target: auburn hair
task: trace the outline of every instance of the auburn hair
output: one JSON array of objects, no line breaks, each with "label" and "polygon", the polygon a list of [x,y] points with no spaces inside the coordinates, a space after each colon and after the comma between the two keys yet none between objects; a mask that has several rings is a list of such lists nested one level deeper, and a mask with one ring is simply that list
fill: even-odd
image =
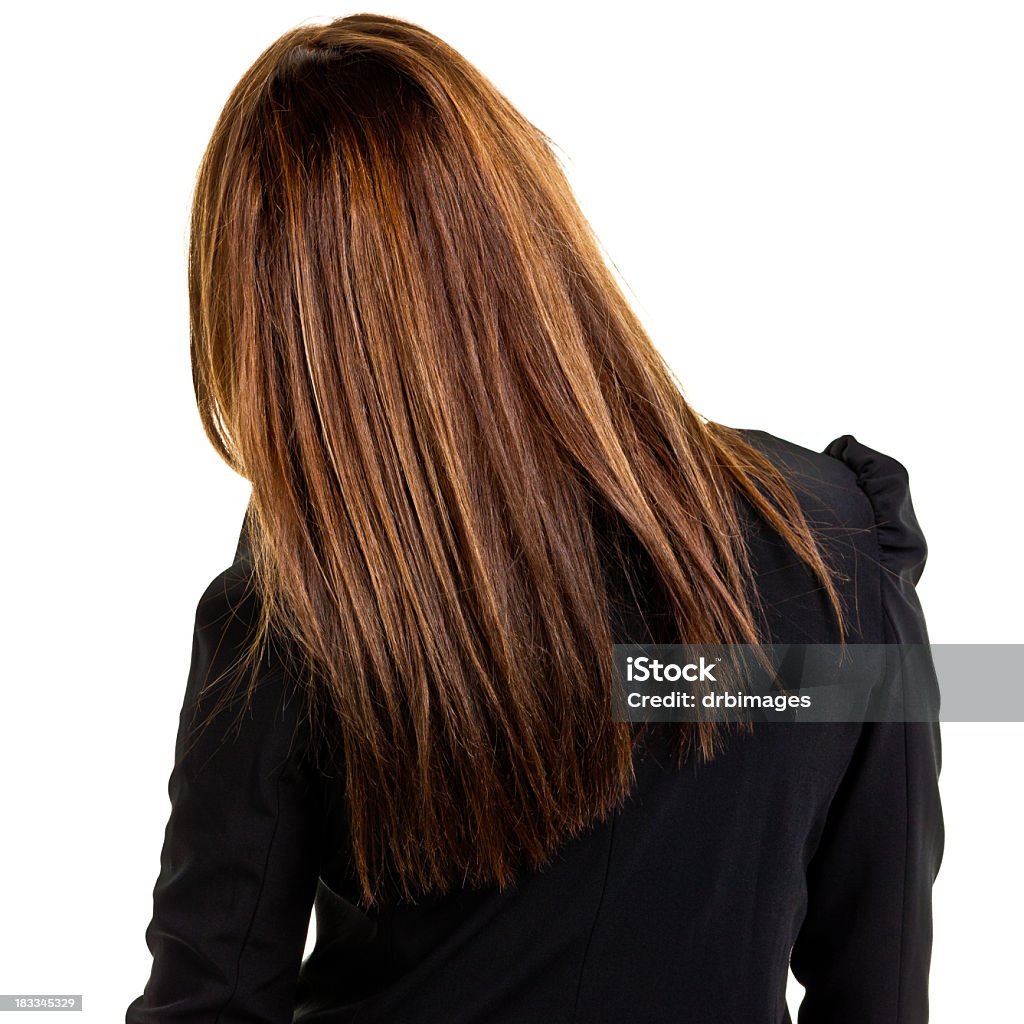
[{"label": "auburn hair", "polygon": [[[252,579],[261,610],[249,652],[255,663],[269,637],[284,637],[302,667],[314,743],[325,748],[340,740],[353,869],[365,905],[468,885],[507,884],[519,869],[544,865],[563,842],[609,814],[631,791],[636,727],[611,719],[613,668],[606,537],[628,537],[650,565],[674,627],[660,642],[757,643],[764,638],[738,508],[742,500],[755,509],[815,574],[843,624],[832,573],[784,476],[737,432],[697,415],[625,298],[568,183],[549,138],[458,52],[422,27],[395,18],[363,13],[288,31],[261,54],[231,92],[200,163],[192,207],[188,265],[193,382],[204,429],[223,460],[252,484],[248,516]],[[713,757],[719,725],[679,725],[680,748]]]}]

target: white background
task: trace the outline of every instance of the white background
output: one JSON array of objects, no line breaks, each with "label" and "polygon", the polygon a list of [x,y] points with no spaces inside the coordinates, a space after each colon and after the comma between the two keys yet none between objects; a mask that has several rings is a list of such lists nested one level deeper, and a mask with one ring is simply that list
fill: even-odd
[{"label": "white background", "polygon": [[[759,427],[818,450],[845,432],[905,463],[932,554],[920,589],[934,642],[1020,642],[1020,350],[1022,338],[1024,22],[1019,4],[986,2],[536,4],[405,3],[376,10],[416,20],[460,49],[560,146],[576,191],[648,327],[700,412],[730,425]],[[5,12],[3,61],[4,157],[4,692],[0,774],[3,820],[0,890],[0,992],[84,993],[83,1020],[110,1024],[142,990],[151,964],[143,939],[167,812],[166,784],[187,669],[195,604],[209,580],[230,562],[248,491],[208,446],[195,411],[188,357],[184,255],[187,209],[195,167],[228,90],[262,49],[291,25],[355,12],[277,3],[45,4]],[[1022,725],[945,725],[942,785],[948,841],[935,893],[932,1021],[1019,1020],[1022,831],[1020,811]]]}]

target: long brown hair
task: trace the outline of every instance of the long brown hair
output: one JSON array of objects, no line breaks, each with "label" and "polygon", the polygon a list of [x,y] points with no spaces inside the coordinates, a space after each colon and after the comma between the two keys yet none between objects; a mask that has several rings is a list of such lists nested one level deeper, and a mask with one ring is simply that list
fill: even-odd
[{"label": "long brown hair", "polygon": [[[286,636],[308,670],[309,720],[324,741],[340,735],[354,872],[367,906],[392,890],[405,898],[459,884],[508,883],[517,870],[546,863],[559,845],[617,807],[632,786],[634,730],[611,719],[612,644],[601,518],[643,551],[670,609],[677,642],[758,643],[758,611],[737,506],[749,502],[817,576],[843,621],[831,575],[792,491],[774,466],[733,431],[696,415],[618,287],[547,138],[460,54],[422,27],[389,17],[358,13],[325,25],[305,25],[283,34],[245,73],[223,108],[198,172],[191,225],[189,275],[194,385],[204,428],[222,458],[252,484],[250,546],[261,612],[252,653],[271,635]],[[715,752],[715,726],[679,726],[691,749],[708,758]]]}]

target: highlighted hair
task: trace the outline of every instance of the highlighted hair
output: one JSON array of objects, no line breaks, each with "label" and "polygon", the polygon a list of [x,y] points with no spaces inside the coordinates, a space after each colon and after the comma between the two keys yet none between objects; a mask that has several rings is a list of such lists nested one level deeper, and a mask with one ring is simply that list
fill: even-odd
[{"label": "highlighted hair", "polygon": [[[189,273],[194,384],[204,428],[222,458],[252,484],[250,542],[261,615],[253,652],[272,634],[284,636],[306,670],[311,722],[319,741],[341,740],[353,870],[365,904],[468,884],[506,884],[518,870],[547,863],[558,846],[613,810],[630,791],[635,729],[610,717],[613,674],[608,566],[629,541],[645,558],[671,622],[656,642],[759,642],[759,615],[738,513],[740,499],[753,506],[818,577],[842,623],[834,582],[789,486],[772,464],[731,430],[696,415],[617,285],[545,134],[525,119],[485,77],[442,40],[412,23],[378,15],[359,14],[283,34],[244,74],[223,109],[201,163],[193,201]],[[681,749],[714,756],[717,727],[680,725]]]}]

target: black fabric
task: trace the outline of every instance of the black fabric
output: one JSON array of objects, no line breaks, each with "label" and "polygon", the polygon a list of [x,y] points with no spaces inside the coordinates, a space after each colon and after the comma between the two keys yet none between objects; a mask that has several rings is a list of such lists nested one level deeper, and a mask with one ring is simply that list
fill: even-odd
[{"label": "black fabric", "polygon": [[[193,655],[169,785],[171,804],[146,940],[154,959],[145,992],[128,1006],[125,1024],[254,1024],[372,1022],[467,1024],[621,1024],[792,1024],[784,1001],[788,968],[807,988],[798,1024],[919,1024],[928,1018],[927,980],[931,946],[931,889],[943,852],[939,727],[925,723],[758,723],[751,734],[734,733],[711,764],[675,768],[666,726],[652,726],[637,759],[637,787],[622,811],[569,844],[546,870],[523,875],[506,891],[482,890],[367,913],[359,908],[347,859],[341,778],[321,778],[305,761],[299,696],[273,665],[237,733],[224,713],[197,737],[191,728],[199,681],[237,655],[253,617],[243,528],[235,563],[212,581],[197,607]],[[745,435],[786,472],[838,573],[853,643],[927,643],[926,625],[915,590],[927,554],[902,465],[846,435],[818,454],[757,430]],[[777,537],[751,515],[746,528],[772,642],[834,642],[836,635],[822,588]],[[622,603],[613,626],[619,643],[645,639],[650,611]],[[301,961],[311,905],[315,904],[318,942],[310,957]]]}]

